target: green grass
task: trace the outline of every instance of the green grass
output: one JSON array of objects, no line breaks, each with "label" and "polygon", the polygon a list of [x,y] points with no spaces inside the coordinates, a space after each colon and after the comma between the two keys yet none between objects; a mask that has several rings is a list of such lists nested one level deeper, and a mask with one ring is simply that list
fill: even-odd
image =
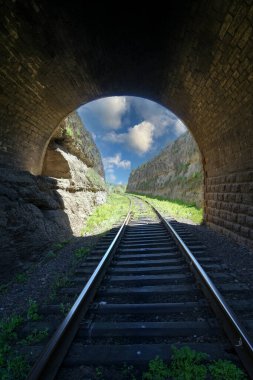
[{"label": "green grass", "polygon": [[68,313],[72,306],[70,303],[61,303],[60,306],[60,311],[64,316]]},{"label": "green grass", "polygon": [[23,320],[24,319],[20,316],[18,315],[14,315],[3,321],[0,321],[0,349],[7,345],[13,340],[17,338],[17,336],[16,329],[22,324]]},{"label": "green grass", "polygon": [[227,360],[218,360],[214,362],[213,362],[208,368],[213,380],[242,380],[246,379],[246,377],[243,371],[234,364]]},{"label": "green grass", "polygon": [[175,380],[207,380],[205,379],[214,380],[246,380],[246,376],[244,372],[234,364],[227,360],[219,360],[211,362],[208,362],[208,355],[204,353],[193,350],[186,346],[179,349],[172,347],[172,354],[170,363],[166,363],[158,357],[150,361],[148,367],[147,371],[143,373],[142,380],[166,380],[170,379]]},{"label": "green grass", "polygon": [[8,285],[10,284],[3,284],[1,285],[0,286],[0,294],[5,294],[8,288]]},{"label": "green grass", "polygon": [[74,133],[72,129],[71,126],[67,126],[66,129],[66,134],[68,137],[72,137],[73,139]]},{"label": "green grass", "polygon": [[16,355],[15,351],[12,348],[13,343],[15,345],[18,338],[17,330],[23,322],[23,318],[18,315],[13,315],[7,319],[0,321],[0,379],[5,380],[21,380],[26,378],[29,370],[29,366],[25,358],[20,355]]},{"label": "green grass", "polygon": [[149,362],[148,371],[144,373],[143,372],[142,379],[145,380],[164,380],[169,378],[170,372],[168,367],[164,362],[164,361],[157,356],[157,357]]},{"label": "green grass", "polygon": [[87,256],[91,249],[91,247],[83,247],[76,249],[74,252],[75,257],[78,259],[79,259],[83,258]]},{"label": "green grass", "polygon": [[111,229],[113,225],[117,223],[121,220],[126,216],[129,209],[129,199],[125,196],[118,194],[113,193],[108,196],[107,202],[102,205],[98,206],[90,217],[86,220],[86,225],[82,228],[81,233],[82,236],[94,233],[100,233]]},{"label": "green grass", "polygon": [[172,346],[172,354],[171,363],[169,369],[169,373],[171,377],[175,380],[194,380],[196,379],[201,380],[205,380],[207,373],[207,368],[202,362],[208,358],[208,355],[203,353],[192,350],[188,346],[178,349]]},{"label": "green grass", "polygon": [[200,208],[198,208],[194,205],[185,203],[179,200],[168,200],[161,197],[150,196],[138,195],[139,197],[147,201],[160,211],[162,215],[170,216],[176,219],[188,219],[198,224],[202,222],[203,218],[203,210]]},{"label": "green grass", "polygon": [[59,276],[55,278],[50,291],[49,296],[49,298],[52,302],[56,297],[57,293],[59,289],[65,287],[69,282],[69,280],[66,274],[62,275],[59,275]]},{"label": "green grass", "polygon": [[36,343],[38,343],[44,340],[48,335],[48,328],[47,328],[40,330],[34,329],[30,334],[25,337],[27,338],[22,339],[20,343],[23,345],[30,345]]},{"label": "green grass", "polygon": [[29,299],[29,306],[27,312],[27,319],[31,321],[37,321],[41,319],[41,318],[38,312],[38,307],[39,309],[37,302],[35,300]]},{"label": "green grass", "polygon": [[15,278],[16,282],[21,284],[27,282],[28,278],[27,274],[25,273],[20,273],[16,275]]},{"label": "green grass", "polygon": [[4,368],[0,368],[0,379],[3,380],[25,380],[27,377],[28,373],[30,369],[30,366],[27,361],[22,355],[18,355],[18,356],[12,358],[8,360],[5,367]]}]

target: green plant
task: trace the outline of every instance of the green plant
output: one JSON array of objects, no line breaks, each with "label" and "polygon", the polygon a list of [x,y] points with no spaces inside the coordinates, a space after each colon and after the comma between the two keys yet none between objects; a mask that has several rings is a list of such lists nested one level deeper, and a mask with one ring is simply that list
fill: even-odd
[{"label": "green plant", "polygon": [[74,133],[71,127],[69,126],[67,126],[66,129],[66,135],[69,137],[73,137],[74,135]]},{"label": "green plant", "polygon": [[7,290],[8,286],[8,284],[3,284],[1,285],[0,286],[0,294],[4,294]]},{"label": "green plant", "polygon": [[22,380],[27,378],[28,373],[30,369],[30,367],[26,359],[22,356],[17,356],[13,358],[12,358],[7,361],[7,366],[3,370],[1,379],[6,380]]},{"label": "green plant", "polygon": [[98,206],[89,218],[88,218],[84,227],[81,231],[81,235],[83,236],[86,234],[93,234],[99,231],[100,233],[110,229],[113,225],[117,223],[125,217],[128,211],[129,207],[129,199],[125,196],[118,194],[112,193],[107,197],[107,202],[102,205]]},{"label": "green plant", "polygon": [[27,280],[27,274],[25,273],[20,273],[15,276],[15,280],[19,283],[25,283]]},{"label": "green plant", "polygon": [[136,378],[133,372],[134,371],[134,367],[131,365],[124,364],[121,370],[121,374],[123,379],[126,380],[136,380]]},{"label": "green plant", "polygon": [[174,380],[203,380],[206,378],[207,370],[206,366],[202,364],[203,360],[207,359],[207,354],[195,351],[186,346],[179,349],[172,347],[172,358],[169,370],[170,377],[171,375]]},{"label": "green plant", "polygon": [[40,319],[41,318],[38,312],[38,305],[36,301],[31,299],[29,299],[29,306],[27,312],[27,319],[32,321],[36,321]]},{"label": "green plant", "polygon": [[23,345],[29,344],[38,343],[45,339],[48,335],[48,328],[44,328],[46,329],[39,330],[35,329],[24,339],[20,342]]},{"label": "green plant", "polygon": [[157,357],[149,362],[148,371],[144,373],[143,372],[142,379],[145,380],[164,380],[168,378],[170,374],[168,366],[164,363],[164,361],[157,356]]},{"label": "green plant", "polygon": [[103,377],[103,369],[102,367],[99,367],[95,368],[95,373],[96,379],[102,379]]},{"label": "green plant", "polygon": [[246,377],[243,371],[234,364],[231,362],[227,360],[223,360],[219,359],[208,366],[208,368],[212,376],[212,380],[242,380],[246,379]]},{"label": "green plant", "polygon": [[51,250],[52,251],[50,251],[45,255],[45,259],[48,260],[54,259],[56,257],[56,253]]},{"label": "green plant", "polygon": [[54,283],[52,285],[49,297],[51,299],[49,300],[54,300],[56,296],[56,294],[59,288],[61,288],[67,285],[69,280],[68,279],[66,275],[62,275],[64,276],[59,276],[55,278]]},{"label": "green plant", "polygon": [[65,303],[61,303],[60,306],[60,312],[64,315],[66,315],[69,311],[71,307],[71,304],[69,303],[63,304]]},{"label": "green plant", "polygon": [[15,330],[20,326],[23,321],[22,317],[18,315],[14,315],[9,318],[0,322],[0,351],[1,349],[1,348],[12,340],[17,338],[17,335]]},{"label": "green plant", "polygon": [[16,329],[20,326],[23,321],[22,317],[18,315],[13,315],[7,319],[0,322],[0,378],[8,380],[14,379],[18,378],[13,376],[13,372],[12,367],[16,368],[15,363],[18,365],[19,361],[13,361],[7,357],[11,355],[11,344],[18,338],[17,334]]},{"label": "green plant", "polygon": [[57,250],[62,249],[64,247],[64,243],[55,243],[53,246],[54,249]]},{"label": "green plant", "polygon": [[76,249],[74,253],[75,257],[79,259],[84,257],[87,256],[87,255],[90,251],[90,247],[83,247]]}]

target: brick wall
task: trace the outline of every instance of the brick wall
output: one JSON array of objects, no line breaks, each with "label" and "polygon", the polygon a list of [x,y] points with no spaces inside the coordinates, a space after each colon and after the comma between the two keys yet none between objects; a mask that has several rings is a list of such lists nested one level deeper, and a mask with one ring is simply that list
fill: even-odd
[{"label": "brick wall", "polygon": [[[239,178],[253,170],[253,42],[253,3],[247,0],[229,0],[215,1],[199,0],[170,2],[170,10],[166,13],[163,9],[145,6],[145,13],[130,9],[118,10],[120,16],[115,18],[107,9],[105,4],[98,7],[79,2],[63,2],[44,0],[18,0],[14,2],[3,0],[1,4],[0,25],[0,153],[1,165],[22,168],[36,174],[41,172],[44,152],[50,137],[60,121],[69,113],[82,104],[102,96],[119,95],[133,95],[146,97],[157,101],[171,109],[186,123],[196,140],[202,153],[205,176],[206,221],[211,225],[244,241],[252,239],[251,211],[252,207],[252,179],[244,182]],[[249,184],[249,190],[245,191],[246,184]],[[228,190],[233,185],[235,190]]]},{"label": "brick wall", "polygon": [[206,220],[208,224],[217,230],[228,235],[236,240],[253,246],[253,171],[246,171],[244,172],[231,174],[224,176],[213,177],[206,180],[206,191],[205,195],[206,209]]}]

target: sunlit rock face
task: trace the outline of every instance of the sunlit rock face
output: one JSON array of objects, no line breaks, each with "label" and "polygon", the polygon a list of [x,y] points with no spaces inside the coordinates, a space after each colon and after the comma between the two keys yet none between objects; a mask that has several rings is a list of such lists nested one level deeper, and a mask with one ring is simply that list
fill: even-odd
[{"label": "sunlit rock face", "polygon": [[201,157],[199,150],[196,143],[189,132],[187,132],[162,150],[160,154],[150,161],[141,166],[132,172],[129,179],[127,187],[127,191],[132,192],[138,192],[144,194],[163,196],[170,199],[174,199],[196,204],[200,208],[203,204],[203,173]]},{"label": "sunlit rock face", "polygon": [[[42,176],[35,176],[26,171],[22,171],[15,169],[2,169],[0,173],[0,242],[2,248],[0,258],[0,277],[7,279],[15,273],[15,269],[21,269],[24,264],[32,260],[36,260],[50,250],[55,242],[66,240],[73,236],[79,236],[81,228],[88,216],[96,205],[103,203],[106,199],[106,194],[102,161],[98,150],[89,132],[85,130],[77,114],[74,113],[64,120],[54,134],[50,142],[45,156]],[[13,267],[11,273],[7,268]]]}]

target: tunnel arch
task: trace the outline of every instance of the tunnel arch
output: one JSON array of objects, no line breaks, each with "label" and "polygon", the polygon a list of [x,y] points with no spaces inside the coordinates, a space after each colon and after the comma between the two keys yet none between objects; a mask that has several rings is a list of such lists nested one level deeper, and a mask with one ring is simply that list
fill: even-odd
[{"label": "tunnel arch", "polygon": [[27,0],[12,2],[5,0],[2,5],[1,20],[1,68],[0,83],[1,87],[0,150],[1,166],[14,167],[29,171],[34,174],[40,174],[42,153],[53,132],[61,120],[80,105],[100,97],[131,94],[154,100],[174,112],[188,127],[198,144],[203,157],[205,177],[205,220],[210,226],[243,242],[251,244],[253,236],[253,196],[252,192],[253,170],[253,85],[253,38],[252,34],[253,6],[248,0],[207,2],[203,0],[188,1],[184,0],[170,1],[168,13],[159,7],[147,7],[141,12],[129,8],[115,18],[107,8],[84,5],[81,1],[68,2]]}]

